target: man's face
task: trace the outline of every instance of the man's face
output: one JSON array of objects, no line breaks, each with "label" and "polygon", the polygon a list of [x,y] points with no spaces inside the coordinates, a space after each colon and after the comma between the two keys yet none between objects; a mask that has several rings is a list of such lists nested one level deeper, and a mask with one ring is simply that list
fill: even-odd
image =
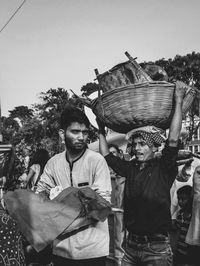
[{"label": "man's face", "polygon": [[67,148],[72,151],[77,152],[82,151],[86,146],[87,141],[88,137],[88,129],[85,124],[81,124],[77,122],[72,122],[70,126],[69,125],[65,131],[61,130],[60,133],[61,138],[64,139],[66,147]]},{"label": "man's face", "polygon": [[153,158],[154,156],[155,151],[157,150],[155,146],[151,146],[150,148],[142,137],[137,137],[133,139],[133,145],[134,153],[136,157],[136,159],[140,162],[144,162],[148,160]]},{"label": "man's face", "polygon": [[187,194],[183,193],[184,194],[177,195],[178,201],[179,206],[183,209],[185,209],[189,206],[190,202],[190,200]]},{"label": "man's face", "polygon": [[114,156],[119,157],[120,156],[118,152],[115,147],[110,147],[109,150]]}]

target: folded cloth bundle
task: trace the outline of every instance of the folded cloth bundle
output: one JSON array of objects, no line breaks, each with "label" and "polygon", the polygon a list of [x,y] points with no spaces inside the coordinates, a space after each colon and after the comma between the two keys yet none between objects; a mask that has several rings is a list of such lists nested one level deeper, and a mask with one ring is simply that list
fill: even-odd
[{"label": "folded cloth bundle", "polygon": [[105,221],[111,210],[110,203],[97,194],[95,191],[88,187],[79,189],[74,187],[70,187],[65,189],[56,197],[52,200],[45,199],[39,194],[35,194],[31,191],[20,189],[16,190],[13,192],[7,192],[4,196],[6,207],[9,213],[17,222],[20,230],[35,250],[39,252],[40,251],[57,238],[62,239],[67,237],[74,233],[84,229],[98,221]]}]

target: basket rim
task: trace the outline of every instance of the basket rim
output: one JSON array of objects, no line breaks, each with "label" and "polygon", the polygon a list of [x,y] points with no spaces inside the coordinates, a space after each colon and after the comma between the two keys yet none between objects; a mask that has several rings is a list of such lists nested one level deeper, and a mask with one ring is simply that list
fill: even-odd
[{"label": "basket rim", "polygon": [[175,85],[176,84],[165,81],[147,81],[149,82],[144,82],[140,83],[130,84],[125,86],[119,87],[115,89],[105,92],[103,94],[96,98],[92,100],[92,109],[96,105],[99,100],[101,100],[106,97],[121,91],[127,90],[131,88],[131,89],[138,88],[149,87],[157,85],[162,85],[164,87],[174,87],[175,89]]},{"label": "basket rim", "polygon": [[122,66],[126,65],[127,64],[132,62],[129,60],[128,60],[120,63],[119,63],[108,70],[100,74],[99,73],[99,78],[101,78],[107,75],[112,73],[114,71]]}]

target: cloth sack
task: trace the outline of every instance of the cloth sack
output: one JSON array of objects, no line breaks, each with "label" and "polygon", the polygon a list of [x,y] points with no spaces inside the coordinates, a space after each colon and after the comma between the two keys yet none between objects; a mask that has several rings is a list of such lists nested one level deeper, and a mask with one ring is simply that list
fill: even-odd
[{"label": "cloth sack", "polygon": [[52,200],[47,199],[38,194],[36,194],[31,191],[20,189],[16,190],[13,192],[7,192],[4,196],[5,203],[9,213],[16,220],[21,231],[31,245],[38,252],[42,250],[54,240],[57,238],[61,239],[68,237],[73,234],[85,229],[89,226],[94,224],[98,221],[105,221],[111,210],[110,204],[93,190],[91,188],[87,187],[79,189],[74,187],[70,187],[65,189],[56,197]]}]

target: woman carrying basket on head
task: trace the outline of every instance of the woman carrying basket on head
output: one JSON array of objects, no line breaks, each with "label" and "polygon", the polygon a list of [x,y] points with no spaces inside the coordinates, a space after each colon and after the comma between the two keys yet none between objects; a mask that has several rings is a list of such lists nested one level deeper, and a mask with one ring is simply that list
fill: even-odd
[{"label": "woman carrying basket on head", "polygon": [[123,161],[110,153],[108,147],[105,136],[104,125],[97,119],[99,127],[99,137],[100,151],[104,156],[109,166],[120,175],[126,177],[124,200],[124,218],[125,226],[128,232],[128,238],[124,257],[122,261],[122,266],[137,265],[156,266],[160,265],[167,266],[172,265],[173,259],[169,238],[169,231],[171,226],[170,203],[170,189],[176,177],[178,170],[177,161],[179,137],[182,123],[182,111],[183,97],[185,93],[185,89],[182,82],[177,82],[175,93],[175,110],[171,121],[168,138],[163,149],[161,158],[155,158],[155,153],[160,145],[164,142],[164,138],[156,127],[148,126],[132,130],[127,135],[135,155],[135,159],[128,161]]}]

